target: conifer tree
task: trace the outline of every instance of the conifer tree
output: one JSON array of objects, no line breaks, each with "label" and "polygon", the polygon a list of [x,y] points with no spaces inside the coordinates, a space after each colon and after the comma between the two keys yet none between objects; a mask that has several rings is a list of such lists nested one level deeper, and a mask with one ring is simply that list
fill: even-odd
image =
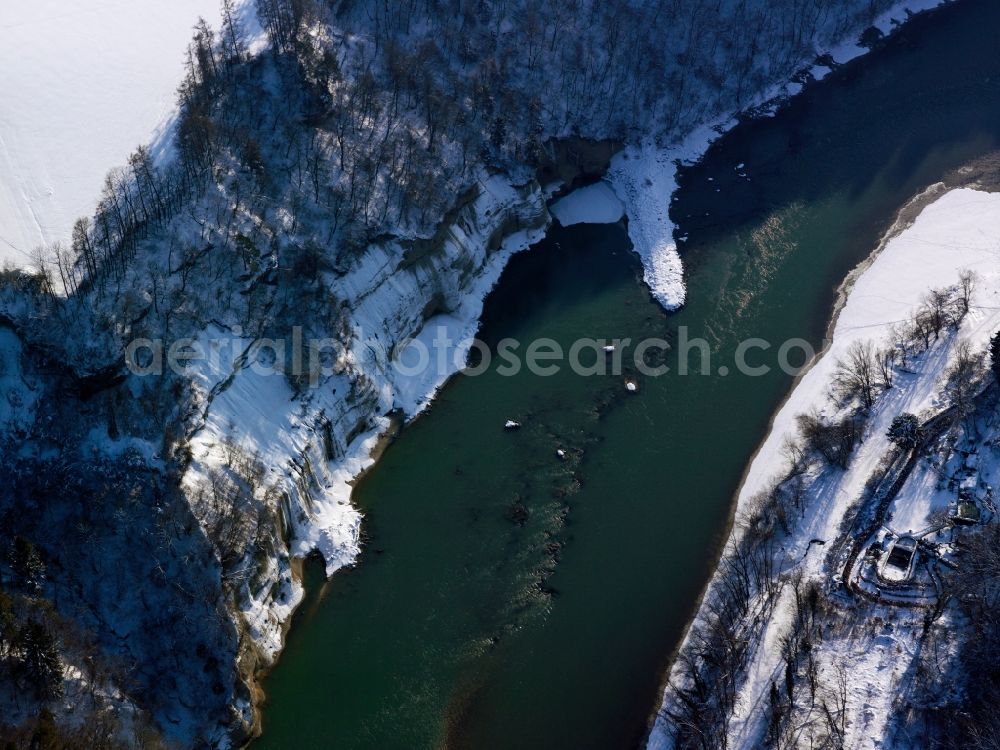
[{"label": "conifer tree", "polygon": [[56,640],[47,627],[40,622],[32,620],[27,623],[19,630],[17,638],[18,671],[27,687],[33,690],[37,697],[48,700],[62,695],[62,683],[63,669]]},{"label": "conifer tree", "polygon": [[37,593],[40,589],[45,576],[45,567],[34,544],[18,535],[12,543],[8,551],[8,559],[14,574],[16,584],[29,592]]}]

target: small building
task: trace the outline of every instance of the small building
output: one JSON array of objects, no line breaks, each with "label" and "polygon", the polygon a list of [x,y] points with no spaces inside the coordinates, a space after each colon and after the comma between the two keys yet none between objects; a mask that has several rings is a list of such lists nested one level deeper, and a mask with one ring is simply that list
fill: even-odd
[{"label": "small building", "polygon": [[884,580],[895,583],[900,583],[911,579],[916,558],[916,541],[913,537],[903,536],[896,540],[891,546],[883,561],[879,574]]},{"label": "small building", "polygon": [[974,475],[971,475],[962,480],[959,486],[959,499],[974,499],[978,483],[978,477]]},{"label": "small building", "polygon": [[955,524],[966,525],[971,525],[978,524],[981,520],[981,511],[978,505],[974,499],[960,499],[954,512],[952,515],[952,519]]},{"label": "small building", "polygon": [[[978,491],[978,474],[972,471],[968,476],[961,481],[958,488],[957,502],[955,508],[951,514],[951,518],[954,524],[969,525],[978,524],[981,520],[981,510],[977,501]],[[978,454],[972,454],[969,459],[978,458]]]}]

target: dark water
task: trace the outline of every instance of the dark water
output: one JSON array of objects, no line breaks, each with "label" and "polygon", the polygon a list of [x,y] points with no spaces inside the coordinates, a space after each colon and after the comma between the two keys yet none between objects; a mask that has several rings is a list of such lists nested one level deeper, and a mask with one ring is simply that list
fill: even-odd
[{"label": "dark water", "polygon": [[[712,374],[640,378],[640,392],[628,395],[619,376],[535,375],[456,377],[425,416],[409,427],[355,491],[368,537],[359,566],[336,575],[295,623],[278,667],[264,684],[270,699],[258,748],[628,748],[641,742],[658,697],[660,676],[713,563],[739,478],[791,378],[776,370],[763,377],[717,374],[720,365],[732,366],[736,342],[753,335],[776,343],[799,336],[819,345],[839,281],[868,254],[902,202],[947,171],[995,147],[1000,133],[1000,55],[995,40],[1000,4],[968,0],[912,25],[886,47],[811,88],[775,118],[740,126],[714,146],[700,165],[684,170],[673,213],[683,235],[690,304],[680,313],[665,315],[648,297],[621,226],[556,228],[543,243],[513,260],[485,307],[483,339],[550,337],[566,344],[579,337],[675,337],[681,325],[712,342]],[[507,417],[525,424],[517,433],[500,429]],[[753,362],[773,363],[773,349]]]}]

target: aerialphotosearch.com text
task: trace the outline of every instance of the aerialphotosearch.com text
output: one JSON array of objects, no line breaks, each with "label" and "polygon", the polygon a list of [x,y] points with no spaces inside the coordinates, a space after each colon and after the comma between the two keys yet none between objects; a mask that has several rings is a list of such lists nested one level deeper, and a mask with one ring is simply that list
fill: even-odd
[{"label": "aerialphotosearch.com text", "polygon": [[404,377],[446,376],[458,370],[472,377],[491,371],[508,378],[526,371],[538,377],[550,377],[566,370],[583,377],[634,373],[651,378],[668,374],[760,377],[777,369],[794,377],[817,356],[812,343],[798,337],[776,343],[757,337],[745,338],[723,357],[702,337],[692,336],[686,326],[679,326],[672,342],[662,338],[580,338],[568,343],[542,337],[526,341],[505,337],[491,346],[477,338],[458,336],[444,325],[425,327],[419,335],[389,348],[378,336],[356,336],[346,341],[330,338],[306,338],[301,327],[295,326],[287,338],[247,337],[237,328],[229,335],[206,338],[181,338],[168,342],[159,339],[139,338],[127,344],[124,361],[129,371],[138,376],[162,375],[168,371],[181,376],[202,364],[215,371],[222,367],[244,367],[259,375],[282,375],[315,387],[325,378],[346,371],[350,362],[369,352]]}]

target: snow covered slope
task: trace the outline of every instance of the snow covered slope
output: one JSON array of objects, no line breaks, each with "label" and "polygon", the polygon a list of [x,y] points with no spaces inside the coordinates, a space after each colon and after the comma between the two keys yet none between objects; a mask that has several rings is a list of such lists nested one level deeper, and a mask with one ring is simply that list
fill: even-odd
[{"label": "snow covered slope", "polygon": [[[923,210],[912,226],[893,239],[858,278],[838,316],[830,349],[802,379],[776,417],[770,434],[753,462],[740,497],[748,498],[763,488],[783,466],[782,444],[784,437],[795,432],[794,416],[824,406],[837,363],[854,341],[878,340],[888,335],[891,325],[906,320],[929,290],[956,284],[961,269],[973,270],[981,278],[972,311],[961,333],[977,347],[983,347],[998,323],[1000,304],[1000,250],[996,238],[1000,236],[1000,194],[967,189],[951,190]],[[897,405],[917,414],[937,392],[937,380],[932,377],[915,384],[904,404]],[[944,377],[944,362],[936,361],[927,374]]]},{"label": "snow covered slope", "polygon": [[31,249],[44,242],[65,241],[76,218],[92,214],[107,170],[124,163],[131,151],[161,134],[175,108],[175,90],[180,81],[186,46],[199,15],[217,28],[219,13],[217,0],[36,0],[26,3],[4,2],[0,8],[0,253],[0,261],[26,266]]},{"label": "snow covered slope", "polygon": [[[775,418],[771,431],[753,461],[739,496],[737,514],[750,514],[756,497],[789,469],[786,441],[797,436],[796,416],[813,412],[835,419],[845,408],[829,395],[839,361],[846,359],[851,345],[858,342],[886,343],[920,305],[928,291],[956,285],[964,269],[977,274],[969,311],[956,331],[944,334],[921,356],[896,369],[893,385],[872,407],[865,433],[846,470],[806,470],[805,498],[782,545],[780,561],[784,582],[800,574],[805,582],[830,583],[838,571],[815,543],[828,550],[843,536],[843,525],[891,448],[886,432],[894,416],[908,412],[926,417],[941,412],[947,405],[941,395],[950,365],[962,341],[981,351],[1000,324],[1000,194],[960,188],[945,194],[923,209],[912,225],[893,238],[857,278],[836,321],[831,345],[820,360],[804,375]],[[871,614],[842,607],[836,618],[827,622],[823,642],[815,644],[812,659],[819,665],[820,691],[834,692],[839,673],[851,676],[843,689],[846,747],[882,748],[901,679],[912,666],[923,612],[902,620],[875,639],[868,637]],[[728,744],[734,748],[757,748],[768,730],[767,707],[775,700],[768,695],[783,680],[786,644],[796,613],[793,587],[784,585],[752,628],[756,633],[729,719]],[[892,508],[902,533],[926,520],[931,496],[916,486],[902,491]],[[672,747],[671,730],[662,717],[657,720],[647,746],[658,749]],[[692,631],[712,617],[704,604]],[[718,572],[704,599],[711,604]],[[673,705],[673,688],[668,688],[664,706]],[[671,683],[684,682],[675,668]],[[682,649],[693,647],[690,631]],[[738,523],[733,538],[743,533]]]},{"label": "snow covered slope", "polygon": [[[217,358],[206,357],[193,371],[202,421],[190,440],[193,460],[183,480],[190,498],[201,497],[200,488],[210,485],[212,472],[227,469],[235,445],[262,459],[270,474],[262,484],[278,490],[285,526],[292,531],[291,556],[303,557],[315,550],[323,555],[328,575],[354,562],[359,552],[361,516],[350,500],[354,478],[373,463],[373,449],[391,424],[386,415],[395,408],[408,420],[427,407],[437,390],[465,361],[466,347],[477,330],[484,300],[512,255],[543,239],[549,220],[541,189],[535,180],[517,187],[502,175],[482,176],[477,197],[456,213],[437,250],[407,269],[397,261],[404,254],[396,240],[368,245],[364,257],[328,290],[349,310],[350,343],[342,358],[343,372],[325,374],[317,386],[295,395],[283,373],[256,367],[263,362],[260,349],[251,338],[239,338],[211,326],[200,335],[205,352],[212,350],[212,340],[225,342]],[[242,616],[265,661],[269,664],[281,649],[285,623],[304,593],[300,582],[293,581],[288,553],[282,550],[244,591]],[[456,347],[441,366],[409,369],[406,342],[424,342],[432,352],[431,341],[445,332]],[[448,313],[425,315],[432,300],[436,300]],[[204,520],[211,511],[194,501],[195,515]]]}]

